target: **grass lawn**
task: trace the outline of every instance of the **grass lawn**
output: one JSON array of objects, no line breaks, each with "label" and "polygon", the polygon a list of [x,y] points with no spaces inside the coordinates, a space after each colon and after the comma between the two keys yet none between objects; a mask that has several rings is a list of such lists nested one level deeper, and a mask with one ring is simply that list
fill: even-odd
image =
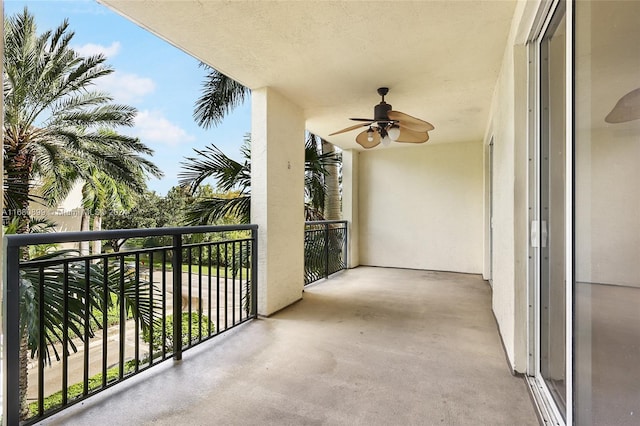
[{"label": "grass lawn", "polygon": [[[219,275],[222,278],[226,277],[231,278],[233,277],[233,268],[221,266],[218,272],[217,266],[211,266],[211,276],[215,277]],[[208,276],[210,271],[208,265],[191,265],[191,274],[199,274],[200,268],[203,276]],[[241,272],[236,270],[236,278],[247,279],[249,276],[249,271],[243,267]],[[154,262],[154,274],[162,270],[162,262]],[[182,272],[187,273],[189,272],[189,265],[182,264]],[[173,270],[171,263],[166,263],[165,267],[168,272]]]}]

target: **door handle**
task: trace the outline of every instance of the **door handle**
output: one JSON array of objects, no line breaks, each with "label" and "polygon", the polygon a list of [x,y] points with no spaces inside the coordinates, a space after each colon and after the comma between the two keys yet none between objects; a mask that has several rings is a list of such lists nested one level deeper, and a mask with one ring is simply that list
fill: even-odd
[{"label": "door handle", "polygon": [[530,241],[531,247],[535,248],[539,248],[540,246],[539,235],[539,223],[537,220],[533,220],[532,222],[531,220],[530,235]]}]

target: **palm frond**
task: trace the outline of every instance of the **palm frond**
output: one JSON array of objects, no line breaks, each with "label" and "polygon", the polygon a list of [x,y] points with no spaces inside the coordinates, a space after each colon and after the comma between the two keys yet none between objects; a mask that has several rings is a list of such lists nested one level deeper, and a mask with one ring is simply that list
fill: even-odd
[{"label": "palm frond", "polygon": [[211,145],[201,150],[194,149],[198,157],[188,157],[180,163],[183,169],[178,176],[180,185],[188,188],[193,193],[203,181],[209,178],[213,178],[217,180],[218,187],[223,191],[228,191],[237,189],[243,192],[250,187],[250,158],[245,158],[244,165],[230,158],[214,145]]},{"label": "palm frond", "polygon": [[[124,304],[125,311],[140,319],[143,330],[147,330],[151,322],[152,312],[160,308],[157,301],[153,302],[150,296],[151,282],[136,279],[133,271],[123,271],[118,267],[109,263],[87,264],[82,258],[76,261],[70,260],[68,251],[60,251],[34,260],[52,260],[58,258],[62,261],[45,267],[29,266],[29,262],[21,268],[21,309],[22,323],[26,333],[32,358],[40,351],[44,351],[45,359],[50,363],[53,354],[59,361],[60,357],[56,343],[62,341],[65,327],[70,336],[77,337],[84,341],[85,326],[90,338],[94,336],[95,325],[99,323],[93,312],[104,314],[103,306],[111,307],[114,302],[119,305]],[[41,302],[44,306],[44,322],[41,326],[38,317]],[[35,289],[44,281],[44,300],[40,300],[39,292]],[[85,298],[85,276],[89,276],[89,297]],[[77,348],[72,338],[67,341],[70,349],[75,352]],[[107,291],[105,294],[103,280],[105,267],[107,271]],[[121,278],[124,278],[124,294],[119,291]],[[44,332],[45,347],[40,346],[41,332]],[[68,320],[65,325],[63,314],[65,303]],[[92,320],[87,324],[84,319],[87,312]],[[63,259],[67,259],[66,276],[65,280],[65,269]],[[64,291],[65,281],[68,288]]]},{"label": "palm frond", "polygon": [[201,95],[197,100],[195,104],[193,116],[197,124],[205,128],[219,124],[226,115],[234,108],[240,105],[250,93],[249,89],[236,81],[214,69],[204,64],[200,64],[209,70],[202,85]]},{"label": "palm frond", "polygon": [[239,223],[249,223],[250,219],[250,214],[251,200],[250,195],[241,195],[231,198],[208,198],[197,200],[192,204],[186,215],[186,224],[191,226],[200,225],[213,224],[221,220],[227,216],[232,216],[236,217]]}]

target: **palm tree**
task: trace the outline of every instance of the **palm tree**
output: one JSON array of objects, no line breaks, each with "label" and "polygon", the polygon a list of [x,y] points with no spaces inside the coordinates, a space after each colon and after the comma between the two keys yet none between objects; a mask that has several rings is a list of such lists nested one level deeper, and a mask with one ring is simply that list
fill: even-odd
[{"label": "palm tree", "polygon": [[[82,199],[83,209],[81,226],[81,230],[88,230],[90,227],[90,221],[93,220],[93,230],[101,230],[103,213],[108,210],[115,211],[129,211],[135,204],[135,193],[124,182],[119,182],[97,169],[93,168],[90,171],[91,177],[85,181],[82,190]],[[93,240],[92,252],[95,254],[101,254],[101,240]],[[89,242],[82,242],[80,245],[80,251],[81,255],[89,255]]]},{"label": "palm tree", "polygon": [[[183,171],[179,174],[180,184],[194,194],[200,185],[208,178],[213,178],[217,180],[219,190],[224,194],[211,197],[203,197],[196,200],[187,212],[187,223],[191,225],[211,224],[222,220],[229,215],[234,216],[241,223],[248,223],[250,219],[251,173],[250,142],[250,136],[246,135],[241,150],[243,158],[243,163],[231,159],[213,144],[202,150],[194,149],[196,156],[186,158],[182,163]],[[305,214],[308,220],[321,218],[325,202],[326,189],[324,179],[327,173],[327,166],[335,164],[340,160],[334,153],[321,154],[316,136],[309,134],[305,146]]]},{"label": "palm tree", "polygon": [[66,20],[56,29],[39,34],[34,18],[25,7],[23,12],[5,19],[4,81],[4,150],[6,215],[12,218],[20,217],[19,233],[28,231],[30,193],[36,182],[43,183],[43,199],[50,203],[67,195],[77,179],[89,178],[86,165],[90,164],[114,179],[134,185],[141,183],[132,177],[132,163],[136,164],[147,172],[156,173],[158,169],[140,155],[148,155],[153,152],[137,139],[116,133],[113,129],[122,126],[132,126],[136,110],[130,106],[115,104],[107,94],[91,89],[96,80],[113,72],[105,63],[106,59],[103,55],[80,57],[70,46],[74,34]]}]

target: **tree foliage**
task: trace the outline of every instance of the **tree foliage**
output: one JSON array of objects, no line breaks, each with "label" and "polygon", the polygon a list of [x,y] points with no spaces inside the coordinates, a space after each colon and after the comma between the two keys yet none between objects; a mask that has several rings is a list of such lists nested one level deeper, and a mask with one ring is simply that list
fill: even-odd
[{"label": "tree foliage", "polygon": [[[191,225],[199,225],[216,223],[230,216],[236,217],[240,223],[248,223],[250,219],[251,173],[250,136],[246,135],[241,151],[243,161],[239,162],[232,159],[214,145],[201,150],[195,150],[196,156],[188,157],[182,162],[183,170],[179,175],[181,186],[194,193],[207,178],[217,179],[219,195],[199,198],[192,203],[186,215],[187,223]],[[341,158],[335,153],[322,154],[318,138],[310,133],[305,143],[305,214],[308,219],[320,219],[324,208],[326,188],[325,181],[328,165],[338,163]]]},{"label": "tree foliage", "polygon": [[65,198],[77,180],[91,181],[92,170],[98,169],[111,179],[124,184],[137,191],[143,190],[145,174],[160,175],[160,170],[144,156],[153,154],[151,150],[139,140],[116,132],[117,128],[133,126],[136,112],[134,107],[114,103],[109,95],[94,89],[95,81],[114,72],[102,54],[83,58],[70,47],[74,34],[66,20],[54,30],[39,32],[33,15],[25,7],[24,12],[5,18],[5,34],[3,89],[4,93],[4,160],[5,214],[11,218],[20,217],[20,232],[26,232],[29,219],[28,208],[34,181],[42,184],[42,202],[52,205]]}]

